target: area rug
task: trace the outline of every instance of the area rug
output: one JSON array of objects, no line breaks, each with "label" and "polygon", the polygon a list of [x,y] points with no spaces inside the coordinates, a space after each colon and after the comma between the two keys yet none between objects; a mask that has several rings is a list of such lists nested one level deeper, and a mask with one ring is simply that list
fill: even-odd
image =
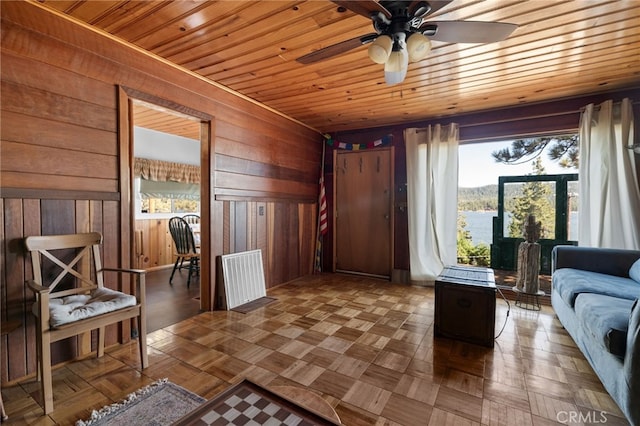
[{"label": "area rug", "polygon": [[88,426],[121,425],[125,426],[142,425],[150,425],[155,426],[170,425],[202,404],[207,400],[171,382],[165,378],[157,381],[128,395],[126,400],[106,406],[99,410],[94,410],[88,420],[80,420],[76,422],[76,426]]},{"label": "area rug", "polygon": [[270,297],[260,297],[260,298],[236,307],[231,310],[233,311],[243,313],[248,313],[252,311],[265,306],[277,300],[276,298]]}]

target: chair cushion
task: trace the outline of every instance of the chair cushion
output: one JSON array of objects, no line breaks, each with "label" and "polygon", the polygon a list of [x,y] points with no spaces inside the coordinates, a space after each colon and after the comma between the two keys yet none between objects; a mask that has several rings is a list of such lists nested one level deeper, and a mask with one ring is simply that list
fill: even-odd
[{"label": "chair cushion", "polygon": [[106,313],[118,310],[126,307],[135,306],[137,302],[135,296],[127,294],[106,288],[99,288],[86,295],[72,295],[60,298],[50,299],[50,326],[54,328],[65,324]]}]

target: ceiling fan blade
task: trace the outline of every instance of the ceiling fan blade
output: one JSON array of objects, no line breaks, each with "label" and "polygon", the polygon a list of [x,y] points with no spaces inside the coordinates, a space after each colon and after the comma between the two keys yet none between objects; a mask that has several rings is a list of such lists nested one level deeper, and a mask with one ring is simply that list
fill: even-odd
[{"label": "ceiling fan blade", "polygon": [[414,0],[409,7],[409,10],[413,13],[417,12],[416,8],[422,3],[428,3],[430,8],[428,12],[421,17],[425,17],[434,13],[440,9],[446,6],[454,0],[432,0],[426,1],[422,0],[418,1]]},{"label": "ceiling fan blade", "polygon": [[384,14],[387,18],[391,18],[391,13],[384,7],[375,0],[359,0],[355,1],[343,0],[331,0],[332,2],[367,18],[371,18],[372,13],[380,12]]},{"label": "ceiling fan blade", "polygon": [[375,33],[371,33],[344,41],[312,52],[296,59],[297,62],[304,64],[308,64],[318,62],[343,53],[365,44],[372,42],[379,35]]},{"label": "ceiling fan blade", "polygon": [[432,40],[453,43],[490,43],[500,41],[505,39],[518,27],[516,24],[497,22],[465,21],[430,21],[422,24],[419,29]]}]

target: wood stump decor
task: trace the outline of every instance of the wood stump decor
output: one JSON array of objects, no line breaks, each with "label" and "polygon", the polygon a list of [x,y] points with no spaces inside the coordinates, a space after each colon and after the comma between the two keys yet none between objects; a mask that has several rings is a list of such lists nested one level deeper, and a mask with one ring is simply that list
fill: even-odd
[{"label": "wood stump decor", "polygon": [[529,215],[525,226],[524,233],[525,241],[518,246],[518,252],[516,286],[512,290],[517,293],[516,305],[526,309],[536,310],[540,310],[540,306],[538,297],[545,294],[540,290],[539,283],[539,268],[541,247],[537,242],[540,236],[541,230],[541,222],[536,222],[534,215]]}]

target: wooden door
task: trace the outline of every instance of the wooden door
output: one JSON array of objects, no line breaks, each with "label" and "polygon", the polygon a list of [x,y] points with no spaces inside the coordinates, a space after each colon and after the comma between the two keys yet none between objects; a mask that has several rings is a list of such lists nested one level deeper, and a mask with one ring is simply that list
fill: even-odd
[{"label": "wooden door", "polygon": [[392,175],[392,148],[386,149],[351,152],[338,152],[334,153],[335,174],[335,190],[334,235],[335,248],[334,271],[357,273],[389,278],[391,274],[392,256],[392,226],[393,222]]}]

